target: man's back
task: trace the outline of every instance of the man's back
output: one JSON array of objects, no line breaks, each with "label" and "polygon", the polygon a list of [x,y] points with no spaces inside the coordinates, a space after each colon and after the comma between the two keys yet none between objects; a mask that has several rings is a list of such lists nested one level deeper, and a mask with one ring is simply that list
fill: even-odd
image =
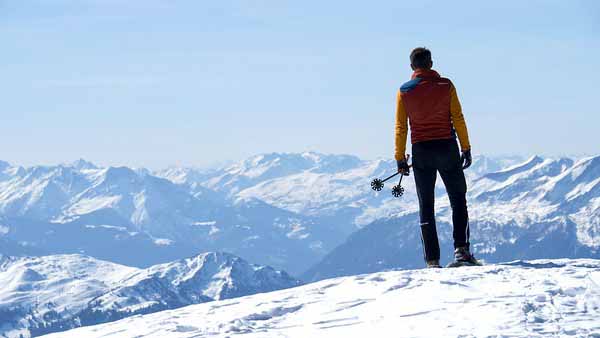
[{"label": "man's back", "polygon": [[400,88],[400,95],[409,119],[411,132],[411,143],[414,143],[436,139],[448,139],[454,136],[450,112],[451,108],[451,94],[452,84],[450,80],[445,78],[440,77],[438,73],[432,70],[420,70],[415,73],[415,77]]},{"label": "man's back", "polygon": [[451,139],[458,135],[462,151],[471,148],[465,121],[455,87],[449,79],[441,77],[437,72],[431,69],[416,69],[411,80],[402,85],[398,91],[397,98],[396,121],[396,148],[395,157],[397,161],[404,158],[406,142],[408,131],[408,123],[410,123],[411,135],[411,143],[415,144],[421,142],[442,139]]}]

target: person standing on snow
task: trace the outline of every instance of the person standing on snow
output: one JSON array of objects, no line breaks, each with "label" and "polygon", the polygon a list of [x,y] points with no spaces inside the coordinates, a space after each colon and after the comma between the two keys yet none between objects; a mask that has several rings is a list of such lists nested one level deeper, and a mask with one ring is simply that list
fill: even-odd
[{"label": "person standing on snow", "polygon": [[[469,265],[479,264],[470,252],[468,214],[466,200],[467,187],[463,169],[467,169],[472,164],[471,149],[467,128],[455,87],[449,79],[441,77],[432,67],[431,52],[425,48],[415,48],[410,55],[411,68],[414,72],[411,80],[402,85],[397,94],[397,101],[395,135],[395,157],[399,172],[409,175],[409,166],[405,155],[408,127],[410,123],[412,150],[413,168],[420,211],[420,224],[425,260],[428,267],[440,267],[440,252],[434,212],[434,195],[436,178],[438,171],[448,192],[452,213],[455,262],[448,266]],[[460,142],[462,156],[459,152],[456,135]]]}]

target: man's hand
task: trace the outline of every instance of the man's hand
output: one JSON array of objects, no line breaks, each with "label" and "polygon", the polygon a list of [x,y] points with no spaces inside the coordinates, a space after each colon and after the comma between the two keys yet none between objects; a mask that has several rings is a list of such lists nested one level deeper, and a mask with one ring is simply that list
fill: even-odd
[{"label": "man's hand", "polygon": [[404,160],[398,160],[397,163],[398,168],[398,172],[404,174],[402,175],[408,176],[410,173],[410,168],[406,159],[402,159]]},{"label": "man's hand", "polygon": [[471,166],[472,162],[471,150],[469,149],[467,150],[463,150],[462,153],[461,157],[462,167],[463,170],[468,168]]}]

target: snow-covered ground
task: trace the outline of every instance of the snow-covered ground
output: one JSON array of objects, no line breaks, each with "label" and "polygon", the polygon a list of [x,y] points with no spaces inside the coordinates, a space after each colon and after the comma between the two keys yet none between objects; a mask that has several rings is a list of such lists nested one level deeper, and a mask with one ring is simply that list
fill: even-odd
[{"label": "snow-covered ground", "polygon": [[189,306],[147,315],[131,317],[115,322],[48,335],[47,337],[120,337],[178,337],[312,337],[526,337],[559,336],[600,337],[600,260],[568,260],[555,260],[517,261],[504,264],[454,269],[444,269],[392,271],[331,279],[290,289],[222,301]]},{"label": "snow-covered ground", "polygon": [[0,337],[27,337],[110,321],[141,313],[147,313],[215,300],[220,300],[300,285],[299,281],[282,271],[276,271],[269,267],[251,264],[231,254],[219,252],[211,252],[143,269],[125,266],[82,255],[56,255],[37,257],[5,257],[0,255]]}]

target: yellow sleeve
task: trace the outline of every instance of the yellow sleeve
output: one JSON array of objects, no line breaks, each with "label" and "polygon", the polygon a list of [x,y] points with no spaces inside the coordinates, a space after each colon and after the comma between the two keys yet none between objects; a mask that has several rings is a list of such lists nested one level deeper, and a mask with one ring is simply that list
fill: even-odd
[{"label": "yellow sleeve", "polygon": [[454,129],[455,129],[461,146],[461,150],[467,150],[471,148],[469,140],[468,132],[466,124],[464,117],[462,113],[462,109],[457,95],[456,88],[452,85],[451,92],[451,99],[450,108],[451,118],[453,125]]},{"label": "yellow sleeve", "polygon": [[407,114],[401,99],[401,94],[399,90],[397,94],[396,105],[396,112],[395,135],[395,160],[401,160],[405,159],[405,155],[407,136],[408,129],[407,125],[408,121]]}]

